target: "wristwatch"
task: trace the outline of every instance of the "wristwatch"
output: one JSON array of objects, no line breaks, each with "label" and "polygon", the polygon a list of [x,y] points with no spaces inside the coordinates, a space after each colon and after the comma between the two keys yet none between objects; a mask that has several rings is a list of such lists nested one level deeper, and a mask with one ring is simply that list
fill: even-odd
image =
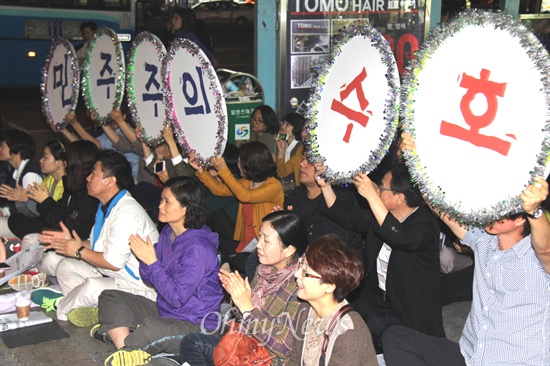
[{"label": "wristwatch", "polygon": [[82,258],[82,252],[85,247],[86,246],[81,246],[75,253],[74,255],[76,259],[81,260]]},{"label": "wristwatch", "polygon": [[526,216],[532,219],[537,219],[541,217],[543,213],[543,211],[542,207],[538,207],[532,214],[525,212],[524,212]]}]

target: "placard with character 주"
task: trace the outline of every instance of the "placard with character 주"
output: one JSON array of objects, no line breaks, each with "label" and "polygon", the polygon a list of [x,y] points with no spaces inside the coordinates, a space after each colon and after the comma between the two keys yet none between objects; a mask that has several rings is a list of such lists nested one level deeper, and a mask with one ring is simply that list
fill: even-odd
[{"label": "placard with character \uc8fc", "polygon": [[131,115],[136,125],[141,127],[142,133],[140,139],[151,146],[155,146],[162,141],[162,130],[165,124],[166,118],[164,94],[164,80],[162,77],[162,65],[167,53],[165,48],[161,41],[154,35],[148,32],[141,32],[136,36],[129,54],[130,57],[128,65],[126,85],[128,103]]},{"label": "placard with character \uc8fc", "polygon": [[41,85],[42,101],[42,110],[48,124],[53,125],[58,129],[66,127],[65,117],[67,113],[74,112],[78,99],[80,84],[80,77],[78,61],[73,45],[67,39],[61,38],[54,40],[46,57],[46,61],[42,69],[42,81]]},{"label": "placard with character \uc8fc", "polygon": [[359,172],[369,173],[377,166],[389,148],[397,127],[397,111],[399,92],[399,76],[394,56],[386,40],[379,31],[365,23],[359,23],[346,27],[338,37],[338,43],[333,52],[331,58],[320,72],[313,85],[306,127],[306,152],[309,161],[317,162],[322,161],[327,167],[326,176],[328,180],[340,183],[350,182],[352,177]]},{"label": "placard with character \uc8fc", "polygon": [[454,21],[435,30],[420,50],[405,81],[402,111],[405,122],[405,130],[415,138],[416,151],[406,153],[407,163],[412,176],[419,184],[427,200],[434,206],[465,223],[478,226],[521,211],[521,203],[518,197],[533,177],[547,175],[550,141],[550,60],[547,52],[535,36],[510,16],[499,13],[470,11],[461,14]]},{"label": "placard with character \uc8fc", "polygon": [[119,109],[121,104],[124,92],[125,70],[125,61],[122,47],[115,32],[111,29],[106,27],[100,27],[96,33],[94,40],[92,40],[85,56],[83,67],[83,78],[82,91],[87,108],[97,113],[97,121],[101,124],[105,124],[111,121],[110,114],[113,109]]},{"label": "placard with character \uc8fc", "polygon": [[163,75],[166,85],[165,102],[167,106],[167,119],[171,121],[178,141],[186,153],[195,152],[199,161],[205,163],[214,155],[221,156],[224,150],[227,139],[228,123],[226,105],[221,86],[216,73],[204,52],[194,43],[187,39],[176,39],[172,44],[163,66]]}]

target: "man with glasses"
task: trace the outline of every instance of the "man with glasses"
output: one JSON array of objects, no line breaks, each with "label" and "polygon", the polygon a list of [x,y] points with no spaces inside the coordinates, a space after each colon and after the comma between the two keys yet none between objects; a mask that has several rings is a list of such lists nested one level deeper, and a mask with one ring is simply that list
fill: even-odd
[{"label": "man with glasses", "polygon": [[444,337],[440,298],[439,267],[439,226],[436,219],[425,205],[419,191],[413,184],[410,176],[404,164],[398,164],[385,174],[380,185],[375,185],[366,174],[360,173],[354,177],[353,182],[361,196],[367,200],[370,209],[364,209],[347,204],[336,197],[332,188],[321,180],[321,189],[329,210],[327,216],[347,229],[366,233],[364,256],[365,275],[358,289],[349,296],[352,304],[365,320],[371,332],[377,353],[381,353],[382,349],[381,338],[384,331],[392,325],[402,325],[436,337]]}]

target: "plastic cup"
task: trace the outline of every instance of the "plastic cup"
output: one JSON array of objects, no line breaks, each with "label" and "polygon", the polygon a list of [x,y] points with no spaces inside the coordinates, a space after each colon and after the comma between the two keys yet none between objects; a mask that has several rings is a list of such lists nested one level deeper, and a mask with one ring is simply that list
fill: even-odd
[{"label": "plastic cup", "polygon": [[26,299],[19,299],[16,303],[16,311],[19,321],[25,321],[29,319],[30,315],[30,300]]}]

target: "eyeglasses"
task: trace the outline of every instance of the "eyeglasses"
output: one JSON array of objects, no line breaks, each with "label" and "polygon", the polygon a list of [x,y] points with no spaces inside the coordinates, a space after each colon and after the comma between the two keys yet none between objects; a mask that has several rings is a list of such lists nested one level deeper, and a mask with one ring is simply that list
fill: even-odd
[{"label": "eyeglasses", "polygon": [[306,272],[306,270],[304,266],[304,262],[303,258],[300,258],[299,261],[299,268],[302,272],[302,276],[308,278],[314,278],[322,280],[322,277],[318,275],[313,274]]},{"label": "eyeglasses", "polygon": [[258,118],[257,118],[254,116],[251,117],[251,121],[252,123],[256,123],[260,124],[264,123],[263,120],[264,119]]},{"label": "eyeglasses", "polygon": [[378,185],[379,190],[384,191],[388,191],[393,192],[395,191],[390,188],[386,188],[380,185],[379,187]]}]

